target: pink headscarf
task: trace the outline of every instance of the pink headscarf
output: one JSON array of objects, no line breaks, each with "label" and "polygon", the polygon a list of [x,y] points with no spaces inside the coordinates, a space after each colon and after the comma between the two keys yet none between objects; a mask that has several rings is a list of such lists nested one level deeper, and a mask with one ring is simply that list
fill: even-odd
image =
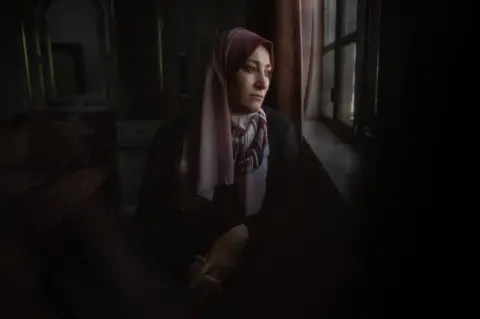
[{"label": "pink headscarf", "polygon": [[208,198],[212,197],[214,187],[218,185],[230,185],[234,183],[234,162],[232,145],[231,116],[228,100],[228,83],[234,76],[237,71],[260,44],[265,46],[270,54],[271,63],[273,68],[273,43],[244,28],[234,28],[221,34],[215,46],[210,64],[207,68],[204,90],[200,127],[198,167],[197,194]]}]

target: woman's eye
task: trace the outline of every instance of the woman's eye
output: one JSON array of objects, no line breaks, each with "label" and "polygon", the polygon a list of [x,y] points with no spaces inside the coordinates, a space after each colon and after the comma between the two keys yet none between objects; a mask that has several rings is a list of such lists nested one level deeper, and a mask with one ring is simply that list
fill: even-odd
[{"label": "woman's eye", "polygon": [[255,67],[251,66],[246,66],[246,71],[249,72],[253,72],[257,69]]}]

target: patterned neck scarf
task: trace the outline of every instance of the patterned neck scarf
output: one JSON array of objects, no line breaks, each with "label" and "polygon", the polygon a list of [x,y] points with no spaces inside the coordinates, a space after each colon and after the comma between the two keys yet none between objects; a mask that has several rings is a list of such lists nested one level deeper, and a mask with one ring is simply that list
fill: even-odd
[{"label": "patterned neck scarf", "polygon": [[265,113],[262,108],[259,112],[249,118],[245,127],[240,127],[237,125],[232,125],[232,134],[233,156],[235,163],[235,175],[249,173],[254,171],[262,164],[264,157],[264,151],[266,148],[268,143],[267,132],[267,121]]}]

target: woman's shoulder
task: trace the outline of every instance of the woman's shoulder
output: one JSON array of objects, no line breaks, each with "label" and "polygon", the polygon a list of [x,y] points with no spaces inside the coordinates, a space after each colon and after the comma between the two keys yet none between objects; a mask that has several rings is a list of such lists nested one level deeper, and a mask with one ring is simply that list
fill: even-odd
[{"label": "woman's shoulder", "polygon": [[293,124],[289,118],[279,111],[273,108],[264,105],[263,110],[265,111],[267,118],[267,120],[269,131],[284,132],[286,132],[293,128]]}]

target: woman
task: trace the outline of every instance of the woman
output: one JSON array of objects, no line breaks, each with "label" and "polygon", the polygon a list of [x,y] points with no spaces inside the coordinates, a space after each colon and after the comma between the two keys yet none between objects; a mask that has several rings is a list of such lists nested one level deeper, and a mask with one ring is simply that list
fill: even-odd
[{"label": "woman", "polygon": [[202,107],[200,114],[180,115],[166,123],[157,133],[152,143],[140,196],[139,209],[136,216],[143,237],[147,242],[151,251],[156,251],[157,260],[174,272],[194,289],[206,286],[219,288],[227,282],[241,257],[247,258],[245,248],[251,252],[248,257],[254,259],[254,249],[268,233],[273,219],[286,207],[298,149],[292,123],[277,111],[263,106],[263,100],[269,88],[273,67],[273,43],[243,28],[236,28],[222,33],[215,46],[206,75]]}]

